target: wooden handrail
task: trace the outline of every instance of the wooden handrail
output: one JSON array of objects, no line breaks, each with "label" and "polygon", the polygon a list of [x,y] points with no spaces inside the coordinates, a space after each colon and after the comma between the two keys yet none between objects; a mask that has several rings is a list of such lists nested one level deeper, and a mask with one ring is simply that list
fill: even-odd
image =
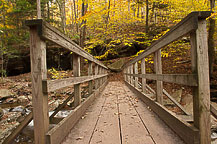
[{"label": "wooden handrail", "polygon": [[109,69],[107,67],[98,60],[93,57],[93,56],[83,49],[69,38],[62,33],[57,29],[41,19],[37,19],[35,20],[29,20],[25,21],[26,25],[30,27],[37,27],[37,31],[40,38],[51,41],[56,44],[60,45],[60,46],[65,48],[88,60],[93,62],[105,68],[105,69]]},{"label": "wooden handrail", "polygon": [[[207,37],[206,22],[206,18],[210,16],[212,12],[206,11],[202,11],[200,12],[193,12],[191,13],[176,25],[168,32],[155,42],[142,53],[124,65],[124,76],[126,84],[141,97],[141,99],[149,105],[151,109],[157,113],[185,142],[189,144],[194,144],[198,143],[203,144],[207,144],[211,142],[210,135],[210,96],[209,79],[208,56],[208,46]],[[190,126],[182,122],[168,111],[163,105],[163,92],[165,95],[165,91],[163,88],[163,82],[175,83],[190,86],[192,86],[194,107],[193,109],[194,117],[194,121],[193,128],[187,128]],[[190,35],[191,48],[191,52],[192,74],[162,74],[161,49],[171,43],[182,37],[188,34]],[[148,86],[146,83],[146,79],[151,79],[156,80],[156,103],[149,98],[143,93]],[[154,62],[155,74],[145,74],[145,58],[151,54],[154,54]],[[142,92],[137,88],[138,78],[142,78]],[[138,64],[141,59],[141,74],[138,74]],[[173,99],[171,100],[177,105],[184,111],[184,109]]]},{"label": "wooden handrail", "polygon": [[[91,55],[54,27],[50,25],[41,19],[35,20],[27,20],[26,25],[30,27],[30,51],[31,65],[32,87],[33,108],[34,130],[35,144],[45,144],[49,143],[51,144],[60,143],[71,129],[74,125],[80,118],[95,97],[99,95],[102,90],[103,90],[107,83],[107,75],[108,68],[102,63],[96,59]],[[60,46],[73,52],[73,73],[74,77],[64,79],[56,80],[47,80],[46,48],[46,41],[48,40]],[[60,124],[49,130],[48,100],[48,92],[54,91],[71,85],[74,85],[74,104],[75,110],[67,117],[60,121]],[[84,82],[88,82],[89,97],[82,103],[81,90],[81,83],[86,83]],[[88,59],[88,76],[81,76],[81,58]],[[93,75],[93,63],[95,66],[95,75]],[[96,85],[93,91],[93,80]],[[66,100],[68,100],[72,97],[70,97]],[[55,135],[58,134],[58,137]]]}]

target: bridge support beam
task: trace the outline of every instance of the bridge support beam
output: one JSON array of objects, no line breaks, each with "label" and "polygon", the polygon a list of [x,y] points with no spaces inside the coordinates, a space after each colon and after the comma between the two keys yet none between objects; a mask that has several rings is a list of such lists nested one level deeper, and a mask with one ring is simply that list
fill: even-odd
[{"label": "bridge support beam", "polygon": [[[155,73],[158,74],[162,74],[162,69],[161,54],[161,50],[157,50],[154,54],[154,63]],[[163,83],[162,81],[158,81],[157,79],[156,84],[156,99],[158,103],[163,104]]]},{"label": "bridge support beam", "polygon": [[47,79],[47,75],[46,56],[46,43],[42,40],[40,38],[37,31],[38,31],[38,27],[37,26],[34,26],[30,27],[30,46],[31,68],[32,88],[32,101],[33,109],[34,129],[34,134],[35,144],[46,144],[46,133],[48,132],[49,128],[49,124],[48,105],[48,97],[47,93],[43,93],[42,80]]},{"label": "bridge support beam", "polygon": [[[73,57],[73,73],[74,77],[80,77],[80,56],[79,56],[76,54],[74,54]],[[74,107],[78,107],[76,106],[80,105],[81,101],[81,88],[80,84],[75,84],[74,87]]]},{"label": "bridge support beam", "polygon": [[211,126],[210,121],[210,98],[209,75],[209,71],[208,50],[207,34],[206,25],[206,21],[207,20],[203,19],[198,21],[198,28],[195,32],[191,33],[191,41],[192,51],[191,49],[192,55],[192,72],[197,75],[198,82],[198,86],[193,88],[193,91],[194,95],[193,100],[194,126],[199,129],[200,133],[200,144],[206,144],[211,143],[210,130]]}]

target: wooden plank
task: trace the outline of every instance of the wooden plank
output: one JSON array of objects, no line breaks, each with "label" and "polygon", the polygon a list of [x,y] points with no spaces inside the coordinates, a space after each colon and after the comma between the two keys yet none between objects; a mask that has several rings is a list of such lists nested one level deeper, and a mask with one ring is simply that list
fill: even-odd
[{"label": "wooden plank", "polygon": [[44,41],[42,41],[38,35],[36,27],[31,27],[30,32],[30,49],[31,69],[32,89],[32,104],[34,108],[33,109],[34,128],[34,132],[35,144],[44,144],[46,143],[46,139],[45,137],[46,133],[49,129],[49,125],[48,106],[48,97],[46,93],[43,93],[42,82],[42,80],[47,78],[46,54],[46,45]]},{"label": "wooden plank", "polygon": [[[146,74],[145,62],[145,58],[144,57],[141,61],[141,74]],[[144,78],[142,78],[142,91],[145,92],[146,86],[146,79]]]},{"label": "wooden plank", "polygon": [[38,29],[38,33],[41,38],[49,40],[71,51],[93,62],[98,64],[106,69],[108,69],[107,67],[103,65],[100,61],[96,59],[90,54],[75,43],[69,38],[62,33],[54,27],[47,23],[41,19],[36,19],[38,20],[29,20],[25,21],[25,23],[27,26],[32,27],[36,26],[40,29]]},{"label": "wooden plank", "polygon": [[[95,75],[98,75],[99,73],[99,67],[96,63],[95,65]],[[99,86],[99,80],[97,79],[95,79],[95,88],[96,90]]]},{"label": "wooden plank", "polygon": [[199,85],[196,83],[198,83],[197,76],[194,74],[125,74],[130,76],[131,76],[131,75],[136,77],[145,78],[149,79],[162,81],[166,82],[179,84],[184,85],[191,86],[195,86]]},{"label": "wooden plank", "polygon": [[164,88],[163,91],[163,92],[173,103],[183,111],[186,115],[190,115],[184,108],[184,107],[175,100]]},{"label": "wooden plank", "polygon": [[121,142],[119,125],[118,114],[119,116],[117,104],[117,99],[116,90],[118,85],[114,85],[115,82],[110,82],[106,89],[106,91],[109,91],[109,95],[106,96],[106,100],[104,105],[102,111],[95,129],[91,141],[90,139],[90,144],[104,143],[107,144],[120,144]]},{"label": "wooden plank", "polygon": [[133,105],[141,119],[143,123],[149,132],[149,134],[152,138],[154,140],[155,144],[184,144],[184,143],[179,137],[179,136],[170,129],[155,113],[150,110],[148,105],[147,105],[135,96],[135,94],[131,91],[126,89],[127,94],[133,104]]},{"label": "wooden plank", "polygon": [[135,108],[131,102],[131,96],[130,98],[126,92],[128,90],[130,90],[125,86],[123,86],[123,84],[119,82],[115,82],[119,84],[118,85],[116,94],[118,97],[118,104],[120,116],[120,123],[122,138],[122,143],[128,144],[126,143],[133,144],[155,144],[151,136],[144,125],[143,124]]},{"label": "wooden plank", "polygon": [[[159,50],[155,52],[154,57],[154,65],[155,73],[158,74],[162,74],[162,67],[161,54],[161,50]],[[156,98],[157,102],[160,102],[158,103],[163,104],[163,82],[158,80],[156,82]]]},{"label": "wooden plank", "polygon": [[[90,60],[88,63],[88,74],[89,76],[93,75],[93,64]],[[89,81],[88,86],[89,84],[89,91],[88,89],[90,95],[93,91],[93,81]]]},{"label": "wooden plank", "polygon": [[135,88],[131,85],[126,82],[125,82],[126,84],[130,89],[132,91],[143,101],[165,122],[172,130],[176,133],[188,144],[198,144],[199,142],[199,131],[198,129],[194,127],[189,125],[188,123],[184,122],[177,118],[174,114],[170,112],[163,106],[158,103],[157,103],[153,101],[149,97],[145,96],[145,94],[140,92],[137,88]]},{"label": "wooden plank", "polygon": [[216,108],[212,105],[214,104],[210,104],[210,110],[213,116],[217,119],[217,109],[214,109]]},{"label": "wooden plank", "polygon": [[3,144],[9,144],[13,142],[13,141],[18,135],[29,123],[33,118],[33,116],[32,112],[28,114],[22,122],[21,120],[21,122],[11,133],[4,141]]},{"label": "wooden plank", "polygon": [[195,127],[199,128],[200,132],[200,144],[204,144],[211,143],[211,134],[210,127],[211,129],[210,118],[210,95],[209,76],[209,70],[208,51],[207,31],[206,28],[206,21],[204,18],[203,20],[199,20],[198,24],[198,28],[196,31],[196,42],[197,60],[197,64],[198,84],[198,95],[194,96],[195,97],[194,104],[199,107],[193,107],[196,108],[193,110],[197,111],[200,110],[199,111],[199,117],[194,117],[195,119],[193,120],[198,121],[199,126],[195,122]]},{"label": "wooden plank", "polygon": [[[70,113],[68,117],[65,118],[53,128],[47,133],[47,137],[48,141],[49,144],[58,144],[62,142],[65,137],[70,131],[76,123],[81,117],[89,106],[97,96],[101,93],[98,88],[98,90],[94,90],[96,91],[88,97],[85,101],[78,106]],[[99,88],[103,89],[108,84],[106,83]]]},{"label": "wooden plank", "polygon": [[[134,65],[134,73],[137,74],[138,74],[138,65],[137,61]],[[137,89],[138,87],[138,77],[135,77],[134,85]]]},{"label": "wooden plank", "polygon": [[[131,65],[130,68],[130,74],[134,74],[133,73],[133,65]],[[133,75],[131,75],[130,78],[130,83],[133,84],[133,79],[134,79]]]},{"label": "wooden plank", "polygon": [[[80,77],[81,73],[80,75],[80,68],[81,70],[80,65],[80,56],[79,56],[75,54],[73,56],[73,75],[76,77]],[[80,105],[81,101],[81,88],[80,84],[75,84],[74,87],[74,107],[78,107],[76,106]]]},{"label": "wooden plank", "polygon": [[101,114],[101,111],[103,107],[107,94],[108,96],[108,92],[105,87],[105,89],[104,92],[94,100],[94,101],[88,108],[85,112],[85,113],[82,119],[79,120],[65,139],[62,144],[88,144],[92,136],[94,129],[95,131],[95,126],[98,122],[98,120]]},{"label": "wooden plank", "polygon": [[76,77],[61,79],[55,80],[43,80],[43,86],[44,84],[43,89],[44,87],[43,91],[46,92],[51,92],[62,88],[76,84],[79,84],[90,81],[103,77],[105,77],[108,75],[106,74],[103,74],[101,75],[84,76]]},{"label": "wooden plank", "polygon": [[183,36],[184,36],[192,31],[197,29],[198,25],[197,26],[198,18],[200,19],[209,17],[211,13],[208,11],[200,11],[198,12],[192,12],[181,21],[177,24],[168,32],[158,40],[155,42],[142,53],[137,57],[133,59],[124,66],[125,67],[126,67],[136,62],[149,55],[167,45]]}]

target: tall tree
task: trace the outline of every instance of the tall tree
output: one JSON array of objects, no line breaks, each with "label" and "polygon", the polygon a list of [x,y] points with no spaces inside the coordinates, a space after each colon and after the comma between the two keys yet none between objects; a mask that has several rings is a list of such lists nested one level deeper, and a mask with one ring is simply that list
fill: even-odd
[{"label": "tall tree", "polygon": [[[215,58],[215,50],[214,41],[215,25],[215,20],[214,18],[210,18],[209,21],[208,41],[209,57],[209,67],[210,77],[212,77],[213,69],[213,65]],[[210,8],[212,12],[214,12],[215,4],[215,0],[210,0]]]}]

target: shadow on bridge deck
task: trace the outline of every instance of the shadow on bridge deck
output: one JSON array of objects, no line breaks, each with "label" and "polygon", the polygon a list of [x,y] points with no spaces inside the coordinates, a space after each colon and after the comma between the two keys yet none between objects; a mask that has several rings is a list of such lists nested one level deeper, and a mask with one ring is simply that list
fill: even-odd
[{"label": "shadow on bridge deck", "polygon": [[124,143],[133,144],[184,144],[184,142],[154,113],[149,109],[147,105],[140,100],[130,91],[126,85],[119,81],[115,81],[109,83],[102,94],[95,100],[91,106],[87,109],[85,114],[75,126],[71,131],[62,144],[90,144],[88,143],[96,144],[100,143],[105,144],[120,144]]}]

